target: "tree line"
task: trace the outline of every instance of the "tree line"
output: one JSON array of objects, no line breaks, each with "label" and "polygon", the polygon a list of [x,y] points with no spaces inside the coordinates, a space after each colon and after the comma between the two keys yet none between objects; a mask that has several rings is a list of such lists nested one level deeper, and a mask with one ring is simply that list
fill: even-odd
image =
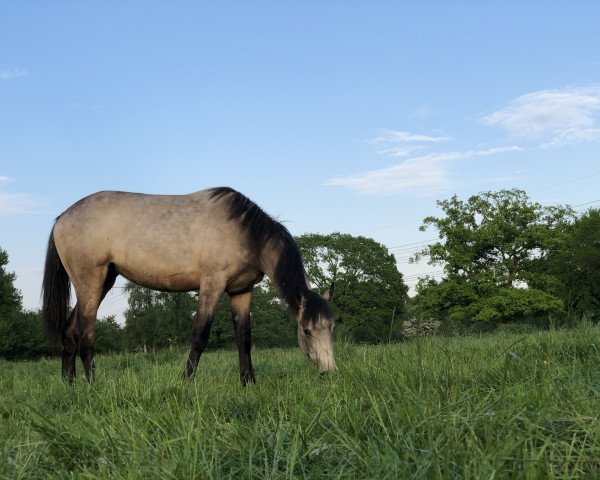
[{"label": "tree line", "polygon": [[410,260],[417,261],[427,258],[429,264],[443,267],[443,279],[427,277],[420,279],[414,301],[414,309],[420,317],[437,319],[443,323],[462,322],[489,325],[519,322],[527,322],[540,326],[553,322],[560,324],[569,324],[585,318],[597,322],[600,312],[600,209],[591,209],[578,216],[570,206],[544,206],[530,200],[524,191],[514,189],[480,193],[462,201],[456,196],[436,202],[444,214],[438,217],[431,216],[424,219],[421,229],[436,228],[440,240],[429,245]]},{"label": "tree line", "polygon": [[[420,230],[435,229],[439,238],[411,257],[410,262],[424,261],[441,268],[442,276],[424,276],[418,283],[415,296],[409,299],[403,275],[398,271],[395,258],[385,246],[369,238],[339,233],[302,235],[296,238],[311,282],[316,290],[325,291],[333,281],[337,288],[332,305],[336,318],[336,336],[353,342],[376,343],[401,340],[420,332],[467,332],[471,330],[491,329],[503,324],[524,324],[545,328],[551,323],[569,325],[586,318],[595,322],[600,317],[600,210],[591,209],[578,216],[569,206],[545,206],[531,201],[523,190],[484,191],[463,201],[456,196],[437,202],[442,214],[425,218]],[[156,292],[128,282],[125,288],[128,300],[124,326],[117,323],[114,317],[99,319],[96,325],[96,343],[98,352],[137,351],[188,346],[197,302],[197,293]],[[43,338],[41,312],[23,310],[20,292],[14,287],[15,274],[5,271],[9,255],[0,248],[0,356],[8,359],[29,358],[56,352],[57,347],[48,345]],[[271,283],[267,279],[254,288],[251,318],[255,348],[296,345],[296,322],[288,313]],[[228,297],[224,295],[217,310],[208,348],[228,348],[234,345]]]}]

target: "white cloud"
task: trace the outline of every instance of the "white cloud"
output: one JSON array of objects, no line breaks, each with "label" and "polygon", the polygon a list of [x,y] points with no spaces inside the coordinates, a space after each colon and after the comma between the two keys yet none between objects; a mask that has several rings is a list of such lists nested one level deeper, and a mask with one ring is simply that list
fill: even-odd
[{"label": "white cloud", "polygon": [[494,126],[499,126],[507,130],[513,137],[534,140],[545,140],[544,147],[554,147],[566,144],[576,143],[581,141],[600,140],[600,127],[599,123],[600,105],[600,87],[595,86],[587,87],[573,87],[561,90],[546,90],[530,93],[517,98],[512,101],[505,107],[482,119],[483,124]]},{"label": "white cloud", "polygon": [[19,77],[28,75],[28,72],[26,70],[19,68],[6,68],[0,70],[0,80],[8,80]]},{"label": "white cloud", "polygon": [[422,149],[424,147],[417,145],[403,145],[405,146],[394,147],[381,149],[377,151],[378,154],[396,157],[404,157],[408,156],[414,152]]},{"label": "white cloud", "polygon": [[441,153],[434,153],[408,159],[401,163],[391,167],[372,171],[362,174],[333,178],[325,184],[332,186],[343,186],[351,188],[365,194],[390,194],[403,192],[413,194],[437,194],[450,186],[450,180],[447,167],[448,162],[461,159],[494,155],[507,152],[521,151],[521,147],[513,146],[507,146],[482,150],[460,151]]},{"label": "white cloud", "polygon": [[434,154],[409,159],[397,165],[388,168],[376,170],[362,174],[335,178],[328,181],[326,185],[349,187],[364,194],[387,194],[405,191],[417,191],[426,188],[434,188],[436,192],[447,184],[447,174],[443,158]]},{"label": "white cloud", "polygon": [[10,177],[6,176],[0,176],[0,182],[11,182],[15,181]]},{"label": "white cloud", "polygon": [[433,142],[433,143],[450,140],[448,137],[436,137],[420,134],[415,134],[403,131],[383,130],[374,138],[368,142],[373,144],[392,143],[401,143],[424,142]]},{"label": "white cloud", "polygon": [[419,150],[425,149],[425,144],[435,143],[449,140],[449,137],[425,135],[423,134],[417,134],[404,131],[386,130],[381,130],[376,137],[367,142],[378,147],[377,154],[396,157],[406,157]]},{"label": "white cloud", "polygon": [[30,212],[39,205],[40,201],[30,194],[0,192],[0,216],[11,215]]}]

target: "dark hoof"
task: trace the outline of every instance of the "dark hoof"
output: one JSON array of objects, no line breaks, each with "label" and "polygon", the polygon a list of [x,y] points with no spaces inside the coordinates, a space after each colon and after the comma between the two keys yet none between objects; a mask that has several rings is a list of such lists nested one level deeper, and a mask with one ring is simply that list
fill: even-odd
[{"label": "dark hoof", "polygon": [[244,386],[244,387],[249,384],[256,384],[256,380],[253,374],[249,374],[251,375],[241,375],[240,378],[242,386]]},{"label": "dark hoof", "polygon": [[196,372],[190,372],[186,370],[186,371],[183,372],[181,376],[182,380],[186,381],[190,381],[194,379],[195,375],[193,374]]}]

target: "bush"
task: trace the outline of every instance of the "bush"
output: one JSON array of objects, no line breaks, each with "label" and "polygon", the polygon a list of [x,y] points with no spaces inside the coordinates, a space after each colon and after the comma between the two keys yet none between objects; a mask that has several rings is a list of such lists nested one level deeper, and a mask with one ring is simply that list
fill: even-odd
[{"label": "bush", "polygon": [[440,320],[430,319],[418,319],[417,317],[413,317],[402,322],[402,332],[404,337],[409,339],[416,337],[432,335],[436,334],[441,324]]}]

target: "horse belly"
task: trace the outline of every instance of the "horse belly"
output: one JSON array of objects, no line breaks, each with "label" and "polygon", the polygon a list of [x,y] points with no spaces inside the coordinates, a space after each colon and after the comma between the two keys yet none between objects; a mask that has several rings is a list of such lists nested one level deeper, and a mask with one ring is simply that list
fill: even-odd
[{"label": "horse belly", "polygon": [[174,243],[170,245],[158,245],[153,242],[146,242],[138,237],[136,242],[127,242],[121,245],[113,245],[112,261],[118,272],[130,281],[149,288],[167,291],[184,291],[197,290],[200,282],[200,268],[196,254],[188,247]]},{"label": "horse belly", "polygon": [[170,273],[154,271],[149,271],[142,269],[131,268],[131,265],[121,266],[115,262],[116,271],[128,280],[132,282],[150,289],[165,291],[187,291],[198,290],[199,286],[199,276],[188,272],[174,273]]}]

